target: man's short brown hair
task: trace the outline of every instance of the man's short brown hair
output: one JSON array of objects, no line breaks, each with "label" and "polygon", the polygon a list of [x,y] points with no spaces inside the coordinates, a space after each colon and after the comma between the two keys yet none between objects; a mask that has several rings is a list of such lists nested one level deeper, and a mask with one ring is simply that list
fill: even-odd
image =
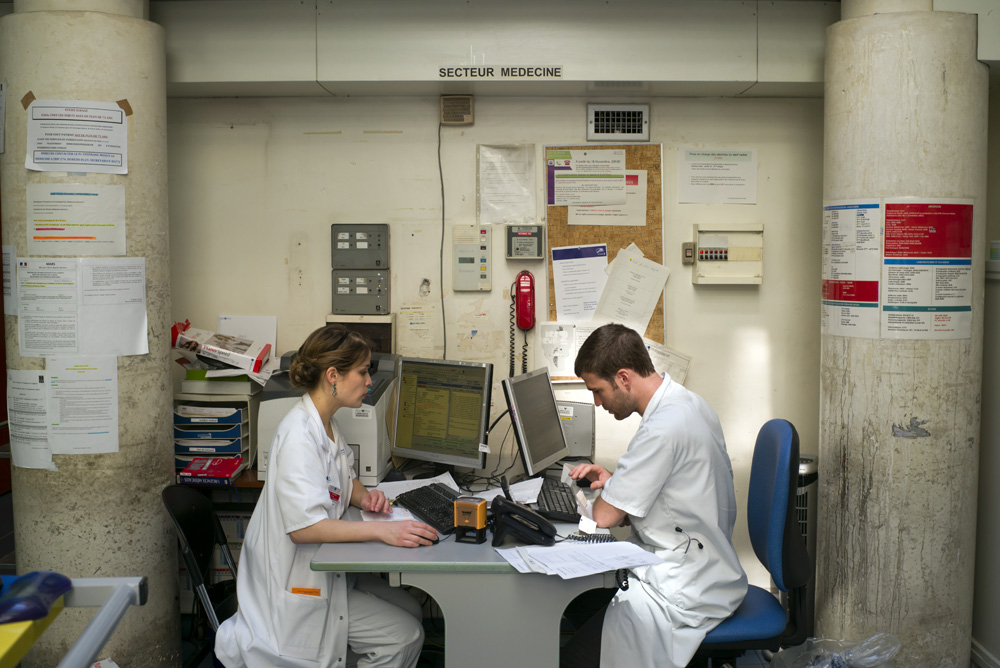
[{"label": "man's short brown hair", "polygon": [[618,370],[624,368],[631,369],[644,378],[656,373],[649,356],[647,348],[640,335],[635,331],[623,325],[614,323],[600,326],[588,337],[578,352],[575,362],[575,375],[580,376],[584,373],[591,373],[602,379],[613,383]]}]

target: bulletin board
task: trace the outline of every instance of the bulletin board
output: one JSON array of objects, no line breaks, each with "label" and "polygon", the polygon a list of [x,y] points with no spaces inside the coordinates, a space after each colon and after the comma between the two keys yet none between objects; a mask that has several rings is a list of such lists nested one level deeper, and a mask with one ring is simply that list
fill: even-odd
[{"label": "bulletin board", "polygon": [[[645,170],[647,175],[646,190],[646,226],[568,225],[568,206],[547,206],[548,270],[549,320],[557,320],[551,249],[556,247],[606,243],[609,261],[616,257],[619,250],[634,242],[648,259],[662,264],[662,153],[660,144],[646,144],[596,145],[591,144],[580,146],[546,146],[544,150],[625,150],[627,170]],[[661,344],[665,343],[663,309],[663,297],[662,292],[643,336]]]}]

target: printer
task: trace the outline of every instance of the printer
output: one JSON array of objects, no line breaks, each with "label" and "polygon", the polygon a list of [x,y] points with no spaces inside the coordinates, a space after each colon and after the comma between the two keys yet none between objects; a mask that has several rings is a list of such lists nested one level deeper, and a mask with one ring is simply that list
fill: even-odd
[{"label": "printer", "polygon": [[[373,352],[369,369],[372,385],[359,408],[342,407],[335,414],[335,420],[354,453],[356,472],[362,484],[370,488],[382,481],[391,466],[391,450],[393,443],[401,356],[389,353]],[[262,390],[257,426],[259,447],[258,464],[258,479],[265,479],[269,448],[278,424],[304,392],[292,386],[286,373],[274,373]]]}]

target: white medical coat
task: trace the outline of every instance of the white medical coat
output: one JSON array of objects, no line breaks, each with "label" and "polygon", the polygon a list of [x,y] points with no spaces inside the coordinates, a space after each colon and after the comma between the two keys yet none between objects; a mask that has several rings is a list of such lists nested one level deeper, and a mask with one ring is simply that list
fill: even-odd
[{"label": "white medical coat", "polygon": [[[347,575],[340,573],[311,571],[309,566],[318,544],[294,544],[287,534],[327,518],[339,519],[348,509],[353,482],[353,454],[335,422],[331,422],[335,439],[331,442],[311,398],[306,393],[279,424],[271,444],[267,466],[267,480],[246,531],[238,569],[237,588],[239,612],[221,624],[216,637],[216,655],[229,668],[246,665],[251,668],[344,667],[347,649]],[[293,588],[319,592],[319,596],[291,592]]]},{"label": "white medical coat", "polygon": [[731,465],[719,420],[713,409],[703,399],[666,376],[647,406],[640,426],[602,492],[603,499],[629,515],[633,542],[663,559],[664,564],[634,569],[628,590],[618,592],[608,609],[602,628],[601,666],[686,666],[708,632],[733,612],[744,599],[748,582],[731,542],[737,512]]}]

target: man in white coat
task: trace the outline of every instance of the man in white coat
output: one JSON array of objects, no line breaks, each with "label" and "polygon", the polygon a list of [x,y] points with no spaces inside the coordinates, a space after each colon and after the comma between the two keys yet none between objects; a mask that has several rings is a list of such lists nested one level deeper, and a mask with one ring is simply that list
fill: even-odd
[{"label": "man in white coat", "polygon": [[707,632],[732,613],[744,599],[748,583],[731,541],[737,511],[731,466],[719,420],[713,409],[699,396],[654,370],[641,336],[625,326],[610,323],[594,331],[579,350],[574,369],[593,394],[594,401],[621,421],[636,412],[643,420],[613,474],[597,464],[580,464],[571,471],[572,478],[591,480],[591,488],[603,490],[593,505],[593,517],[600,528],[630,523],[632,541],[663,558],[664,564],[633,569],[628,590],[618,591],[610,603],[582,627],[562,650],[562,667],[609,666],[687,666]]}]

